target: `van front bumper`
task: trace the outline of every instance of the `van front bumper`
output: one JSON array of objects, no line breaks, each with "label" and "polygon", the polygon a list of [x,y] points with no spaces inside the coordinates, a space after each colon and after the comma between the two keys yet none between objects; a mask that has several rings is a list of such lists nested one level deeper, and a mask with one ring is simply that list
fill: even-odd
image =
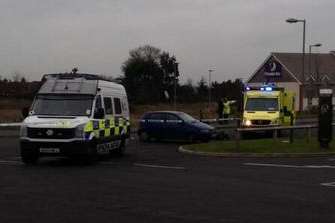
[{"label": "van front bumper", "polygon": [[91,151],[92,146],[93,146],[91,141],[78,140],[74,140],[69,142],[62,142],[58,141],[54,142],[40,141],[32,141],[25,139],[21,139],[20,142],[20,146],[21,150],[28,150],[37,153],[41,156],[63,156],[82,155],[89,154]]}]

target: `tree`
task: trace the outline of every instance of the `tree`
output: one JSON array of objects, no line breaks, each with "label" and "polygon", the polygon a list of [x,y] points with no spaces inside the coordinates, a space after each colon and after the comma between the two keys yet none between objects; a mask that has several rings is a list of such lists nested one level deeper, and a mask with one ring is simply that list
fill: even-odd
[{"label": "tree", "polygon": [[198,99],[201,101],[207,100],[206,99],[208,95],[208,87],[204,77],[202,76],[200,80],[197,85],[197,89]]},{"label": "tree", "polygon": [[171,89],[173,85],[174,77],[173,75],[174,71],[174,65],[176,62],[176,58],[170,56],[168,52],[162,52],[161,49],[149,45],[145,45],[134,49],[129,52],[129,57],[123,64],[121,68],[124,75],[122,82],[126,88],[129,96],[129,100],[133,102],[139,103],[158,102],[164,98],[164,91],[168,91],[171,96]]},{"label": "tree", "polygon": [[12,80],[15,82],[19,82],[24,75],[22,75],[22,73],[18,71],[16,71],[12,73]]}]

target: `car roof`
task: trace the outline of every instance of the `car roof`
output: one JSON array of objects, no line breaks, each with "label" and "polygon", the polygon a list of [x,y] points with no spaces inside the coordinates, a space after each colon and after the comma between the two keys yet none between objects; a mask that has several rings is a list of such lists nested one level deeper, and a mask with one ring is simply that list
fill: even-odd
[{"label": "car roof", "polygon": [[146,112],[145,115],[150,114],[161,113],[176,114],[177,115],[181,113],[185,113],[184,112],[178,111],[149,111],[151,112]]}]

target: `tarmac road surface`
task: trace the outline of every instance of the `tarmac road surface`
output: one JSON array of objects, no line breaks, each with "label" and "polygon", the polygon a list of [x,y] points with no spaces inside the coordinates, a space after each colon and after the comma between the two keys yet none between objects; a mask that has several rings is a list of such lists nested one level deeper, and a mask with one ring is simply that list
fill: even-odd
[{"label": "tarmac road surface", "polygon": [[31,222],[62,222],[146,222],[202,222],[272,222],[335,222],[335,157],[317,158],[286,159],[264,158],[220,158],[185,155],[177,152],[178,145],[172,143],[164,144],[151,143],[143,144],[132,142],[124,158],[103,158],[98,163],[91,165],[82,165],[64,158],[52,158],[42,159],[37,166],[24,166],[18,156],[18,139],[13,138],[0,138],[0,223]]}]

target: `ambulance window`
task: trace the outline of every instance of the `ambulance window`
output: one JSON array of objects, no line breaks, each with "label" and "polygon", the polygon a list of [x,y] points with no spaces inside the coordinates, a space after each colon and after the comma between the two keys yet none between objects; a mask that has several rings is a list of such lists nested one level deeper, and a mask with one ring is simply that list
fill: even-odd
[{"label": "ambulance window", "polygon": [[121,114],[122,112],[121,106],[121,102],[119,98],[114,98],[114,104],[115,114]]},{"label": "ambulance window", "polygon": [[111,98],[107,97],[104,97],[104,102],[106,114],[113,114],[112,102]]}]

